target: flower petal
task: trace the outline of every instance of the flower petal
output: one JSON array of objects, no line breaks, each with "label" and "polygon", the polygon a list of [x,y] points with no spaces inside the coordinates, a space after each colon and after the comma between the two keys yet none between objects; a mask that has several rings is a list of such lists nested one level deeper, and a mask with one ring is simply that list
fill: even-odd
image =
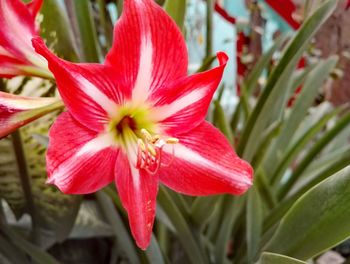
[{"label": "flower petal", "polygon": [[150,243],[156,208],[156,197],[158,190],[158,179],[155,175],[151,175],[145,171],[136,169],[133,164],[132,165],[124,153],[120,152],[116,165],[116,184],[121,201],[128,214],[130,227],[134,238],[138,246],[142,249],[146,249]]},{"label": "flower petal", "polygon": [[36,35],[35,26],[35,19],[29,11],[25,4],[19,0],[0,0],[0,46],[14,55],[18,58],[22,58],[25,62],[28,58],[28,57],[35,56],[37,57],[31,44],[31,39]]},{"label": "flower petal", "polygon": [[170,134],[174,134],[185,133],[203,122],[206,115],[213,96],[221,80],[228,58],[225,53],[218,53],[218,57],[220,64],[219,66],[208,71],[190,76],[176,81],[165,89],[159,91],[154,95],[157,100],[155,103],[154,112],[154,118],[161,122],[161,127]]},{"label": "flower petal", "polygon": [[252,184],[252,180],[253,170],[249,164],[237,156],[224,136],[218,130],[205,121],[193,130],[186,134],[179,136],[180,143],[174,146],[174,157],[171,146],[164,147],[163,160],[163,164],[171,164],[167,167],[160,167],[159,174],[160,181],[170,188],[178,192],[195,196],[227,193],[237,195],[244,193]]},{"label": "flower petal", "polygon": [[16,129],[46,114],[53,111],[63,107],[62,103],[58,99],[54,98],[38,98],[26,97],[0,92],[0,138],[5,137]]},{"label": "flower petal", "polygon": [[133,87],[133,101],[144,101],[157,89],[161,89],[163,84],[186,75],[187,71],[188,59],[186,44],[182,35],[175,23],[165,12],[165,11],[152,0],[124,0],[123,13],[116,25],[114,31],[114,41],[113,46],[106,58],[106,64],[113,65],[114,70],[121,73],[129,87]]},{"label": "flower petal", "polygon": [[33,44],[37,52],[43,56],[48,60],[50,69],[55,76],[59,91],[66,106],[75,119],[91,129],[97,131],[101,131],[109,118],[118,114],[118,106],[124,99],[124,97],[130,97],[121,86],[121,84],[117,83],[109,66],[97,64],[76,64],[65,61],[52,54],[45,45],[41,38],[34,38]]},{"label": "flower petal", "polygon": [[27,4],[27,7],[34,18],[36,17],[39,12],[42,5],[43,4],[43,0],[35,0],[31,1],[31,2]]},{"label": "flower petal", "polygon": [[115,163],[118,153],[118,149],[113,146],[113,141],[109,135],[100,135],[93,131],[89,130],[73,119],[69,113],[65,112],[59,116],[50,130],[49,135],[50,140],[46,159],[48,175],[48,183],[56,185],[62,192],[72,194],[82,194],[95,192],[110,183],[114,180],[114,169]]},{"label": "flower petal", "polygon": [[21,70],[19,66],[22,65],[23,62],[12,57],[11,56],[3,55],[1,53],[2,50],[0,48],[0,78],[11,78],[20,75],[24,75],[25,73]]}]

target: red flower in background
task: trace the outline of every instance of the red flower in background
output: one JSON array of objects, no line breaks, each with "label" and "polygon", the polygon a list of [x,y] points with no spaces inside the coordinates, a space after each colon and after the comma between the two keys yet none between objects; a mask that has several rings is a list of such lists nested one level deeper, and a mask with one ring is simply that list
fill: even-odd
[{"label": "red flower in background", "polygon": [[9,93],[0,92],[0,139],[6,136],[11,133],[18,128],[48,113],[58,109],[62,107],[62,103],[59,99],[55,98],[41,98],[27,97],[9,94]]},{"label": "red flower in background", "polygon": [[252,185],[252,167],[237,156],[224,136],[204,119],[213,95],[221,79],[228,57],[223,53],[218,54],[220,65],[212,70],[187,77],[188,56],[185,42],[176,25],[162,9],[151,0],[124,0],[123,13],[114,30],[114,44],[106,59],[105,64],[75,64],[59,59],[47,49],[40,38],[33,39],[33,44],[37,52],[47,59],[50,69],[55,76],[60,93],[68,111],[61,115],[50,130],[50,142],[47,155],[48,182],[54,184],[65,193],[82,194],[94,192],[114,181],[123,205],[128,212],[131,231],[139,247],[144,249],[149,245],[155,216],[156,198],[159,182],[176,191],[189,195],[208,195],[226,193],[238,195],[243,193]]},{"label": "red flower in background", "polygon": [[10,78],[19,75],[23,75],[47,77],[51,77],[51,73],[48,71],[46,61],[34,51],[31,42],[32,38],[38,35],[39,29],[35,22],[36,17],[44,0],[33,0],[30,4],[25,4],[20,0],[0,0],[0,77]]}]

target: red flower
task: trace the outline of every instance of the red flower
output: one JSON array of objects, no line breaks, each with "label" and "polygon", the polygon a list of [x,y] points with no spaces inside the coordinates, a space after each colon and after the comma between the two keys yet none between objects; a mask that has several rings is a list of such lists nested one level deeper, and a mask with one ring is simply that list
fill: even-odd
[{"label": "red flower", "polygon": [[0,139],[6,136],[18,128],[44,115],[57,109],[62,108],[62,103],[59,99],[55,98],[42,98],[26,97],[0,92]]},{"label": "red flower", "polygon": [[291,26],[294,30],[298,30],[300,26],[300,23],[295,19],[293,14],[295,13],[296,9],[296,7],[292,0],[265,0],[265,2]]},{"label": "red flower", "polygon": [[51,73],[47,70],[47,64],[43,58],[35,52],[32,46],[31,41],[32,38],[38,35],[38,28],[35,23],[35,19],[42,4],[42,0],[34,0],[30,3],[26,5],[20,0],[0,0],[0,77],[10,78],[19,75],[24,75],[46,77],[51,77]]},{"label": "red flower", "polygon": [[187,77],[187,51],[183,37],[175,24],[161,8],[151,0],[125,0],[122,16],[115,27],[113,47],[107,56],[105,64],[74,64],[60,59],[50,52],[39,38],[34,39],[33,44],[36,50],[48,60],[49,67],[55,76],[60,93],[68,111],[61,115],[50,130],[50,142],[47,155],[48,182],[54,184],[65,193],[81,194],[94,192],[114,181],[123,205],[128,213],[132,233],[139,247],[145,249],[149,244],[155,215],[156,199],[159,181],[175,191],[190,195],[208,195],[221,193],[242,194],[251,186],[253,171],[249,164],[238,157],[222,134],[204,119],[213,95],[221,79],[228,57],[223,53],[218,54],[220,65],[216,68],[209,71]]},{"label": "red flower", "polygon": [[348,10],[350,6],[350,0],[348,0],[346,4],[346,5],[345,9]]}]

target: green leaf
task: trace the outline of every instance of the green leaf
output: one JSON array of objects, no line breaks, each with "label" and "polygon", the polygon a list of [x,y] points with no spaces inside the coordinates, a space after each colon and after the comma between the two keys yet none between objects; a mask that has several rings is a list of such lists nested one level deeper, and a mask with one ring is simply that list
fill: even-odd
[{"label": "green leaf", "polygon": [[286,150],[285,154],[280,158],[280,162],[275,162],[277,163],[275,171],[271,173],[271,183],[275,185],[278,184],[287,168],[292,164],[293,160],[295,160],[298,154],[305,149],[305,148],[310,142],[325,126],[335,115],[339,114],[340,110],[341,109],[337,109],[325,115],[313,126],[302,135],[300,137],[294,144],[290,146],[290,148]]},{"label": "green leaf", "polygon": [[208,262],[198,242],[195,238],[189,226],[181,212],[178,207],[174,202],[169,194],[165,188],[161,187],[159,190],[158,198],[158,202],[171,221],[176,231],[176,234],[179,238],[184,250],[185,250],[190,261],[195,264],[204,263]]},{"label": "green leaf", "polygon": [[196,72],[198,73],[203,72],[210,69],[212,63],[215,61],[216,57],[215,55],[211,56],[210,56],[204,59],[202,64],[198,69]]},{"label": "green leaf", "polygon": [[113,204],[111,199],[102,191],[95,193],[98,202],[104,215],[111,226],[115,237],[117,241],[117,246],[125,252],[129,259],[131,263],[135,263],[136,264],[140,262],[134,243],[131,237],[130,238],[130,233],[129,229],[124,226],[122,219],[115,208]]},{"label": "green leaf", "polygon": [[350,167],[348,166],[331,177],[317,185],[306,193],[297,201],[283,218],[275,234],[266,247],[266,250],[294,257],[302,260],[306,260],[336,245],[350,237],[350,225],[349,221],[350,215],[350,188],[348,188],[350,183]]},{"label": "green leaf", "polygon": [[284,104],[289,93],[288,91],[290,87],[290,76],[300,58],[307,47],[312,37],[331,14],[335,8],[337,1],[330,0],[322,4],[308,20],[306,20],[302,27],[297,33],[286,49],[279,63],[273,71],[244,129],[237,150],[238,154],[243,154],[243,157],[250,160],[255,152],[258,144],[257,144],[261,131],[265,129],[268,124],[272,120],[279,118],[284,108]]},{"label": "green leaf", "polygon": [[264,252],[261,256],[260,260],[256,263],[259,264],[306,264],[306,262],[296,259],[286,256],[278,254],[268,252]]},{"label": "green leaf", "polygon": [[147,248],[146,253],[148,259],[150,264],[151,263],[164,264],[165,262],[162,255],[160,248],[160,247],[156,238],[153,234],[152,236],[150,246]]},{"label": "green leaf", "polygon": [[308,73],[306,72],[307,75],[305,83],[301,92],[298,96],[290,114],[286,117],[279,136],[270,151],[270,154],[266,163],[269,164],[268,171],[276,171],[271,174],[277,174],[278,168],[277,170],[276,165],[280,163],[275,161],[283,160],[284,151],[287,150],[290,145],[292,137],[306,115],[309,109],[312,105],[315,99],[319,92],[320,88],[329,75],[332,70],[335,66],[337,62],[337,57],[332,57],[327,60],[319,63],[318,65]]},{"label": "green leaf", "polygon": [[257,169],[265,157],[268,149],[270,145],[273,140],[280,132],[281,126],[282,126],[282,122],[276,122],[271,124],[268,128],[263,131],[262,134],[261,138],[262,138],[260,145],[257,152],[256,153],[253,158],[251,164],[254,169]]},{"label": "green leaf", "polygon": [[180,29],[182,32],[184,28],[184,22],[186,10],[186,0],[167,0],[165,4],[165,10],[174,20]]},{"label": "green leaf", "polygon": [[283,198],[288,192],[294,184],[313,160],[338,134],[350,124],[350,113],[347,113],[343,116],[342,116],[334,126],[334,127],[324,134],[311,148],[307,153],[298,166],[292,174],[288,179],[286,183],[279,189],[278,196],[279,198]]},{"label": "green leaf", "polygon": [[258,82],[259,77],[260,77],[265,69],[270,65],[272,58],[275,53],[282,45],[286,39],[286,38],[287,37],[283,36],[276,39],[276,40],[271,48],[261,56],[250,72],[249,74],[245,79],[243,84],[242,89],[247,91],[247,95],[250,95],[254,90]]},{"label": "green leaf", "polygon": [[229,141],[232,145],[233,143],[233,133],[227,119],[225,115],[225,112],[220,103],[218,100],[215,100],[214,103],[214,123],[217,128],[222,132]]},{"label": "green leaf", "polygon": [[265,229],[269,228],[277,222],[288,210],[292,206],[295,201],[310,189],[319,183],[350,164],[350,147],[348,147],[346,152],[342,152],[342,156],[338,158],[333,160],[324,167],[315,175],[307,175],[308,181],[304,183],[291,195],[276,206],[271,213],[266,219],[265,225]]},{"label": "green leaf", "polygon": [[74,42],[72,28],[69,24],[69,20],[60,0],[45,0],[41,9],[41,13],[43,17],[43,20],[40,26],[41,28],[41,33],[42,37],[46,40],[48,46],[59,56],[68,60],[73,61],[77,61],[78,59],[76,48],[77,48]]},{"label": "green leaf", "polygon": [[216,239],[215,248],[215,257],[216,263],[222,263],[226,260],[227,250],[227,246],[229,241],[232,234],[233,227],[236,220],[239,216],[242,211],[243,211],[246,199],[246,196],[242,196],[234,197],[227,195],[224,198],[223,207],[222,212],[223,210],[223,215],[222,220],[220,224],[220,228]]},{"label": "green leaf", "polygon": [[96,27],[93,18],[94,17],[92,11],[91,2],[88,0],[74,0],[74,9],[77,22],[79,30],[81,41],[81,45],[83,50],[84,56],[84,62],[99,62],[100,58],[100,52],[99,48]]},{"label": "green leaf", "polygon": [[254,261],[259,249],[260,243],[260,238],[262,231],[263,214],[262,207],[259,194],[256,188],[252,187],[248,193],[246,214],[247,222],[246,236],[247,242],[247,253],[248,263],[252,263]]},{"label": "green leaf", "polygon": [[217,195],[215,196],[199,197],[195,199],[195,200],[192,205],[191,210],[191,218],[195,224],[196,223],[199,226],[203,226],[209,221],[216,210],[216,206],[221,200],[222,196]]},{"label": "green leaf", "polygon": [[1,243],[0,252],[0,261],[3,260],[4,256],[6,258],[8,262],[5,261],[5,263],[26,263],[28,260],[26,255],[20,251],[19,251],[17,247],[13,245],[5,235],[1,233],[1,229],[0,232],[0,245]]},{"label": "green leaf", "polygon": [[43,264],[59,264],[59,262],[53,257],[42,249],[31,243],[25,239],[16,231],[1,223],[0,226],[0,230],[4,233],[8,240],[9,241],[19,249],[27,254],[33,259],[34,263]]}]

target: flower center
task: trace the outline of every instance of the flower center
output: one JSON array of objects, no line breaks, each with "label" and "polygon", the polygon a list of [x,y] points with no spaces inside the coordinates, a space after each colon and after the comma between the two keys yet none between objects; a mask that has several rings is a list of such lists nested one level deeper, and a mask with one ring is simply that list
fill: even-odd
[{"label": "flower center", "polygon": [[123,133],[123,129],[127,128],[127,127],[134,131],[137,129],[136,123],[132,117],[128,116],[124,116],[120,122],[116,125],[116,129],[118,133],[122,134]]},{"label": "flower center", "polygon": [[157,123],[151,119],[152,115],[150,109],[146,107],[140,107],[136,108],[128,107],[124,107],[119,110],[119,118],[111,120],[107,128],[108,131],[113,134],[117,145],[124,149],[128,156],[128,157],[134,164],[137,169],[143,169],[151,174],[155,174],[161,166],[169,166],[171,162],[167,164],[162,163],[162,157],[163,147],[166,145],[172,145],[172,156],[174,156],[174,144],[178,144],[179,140],[175,138],[165,138],[157,134],[158,128]]}]

